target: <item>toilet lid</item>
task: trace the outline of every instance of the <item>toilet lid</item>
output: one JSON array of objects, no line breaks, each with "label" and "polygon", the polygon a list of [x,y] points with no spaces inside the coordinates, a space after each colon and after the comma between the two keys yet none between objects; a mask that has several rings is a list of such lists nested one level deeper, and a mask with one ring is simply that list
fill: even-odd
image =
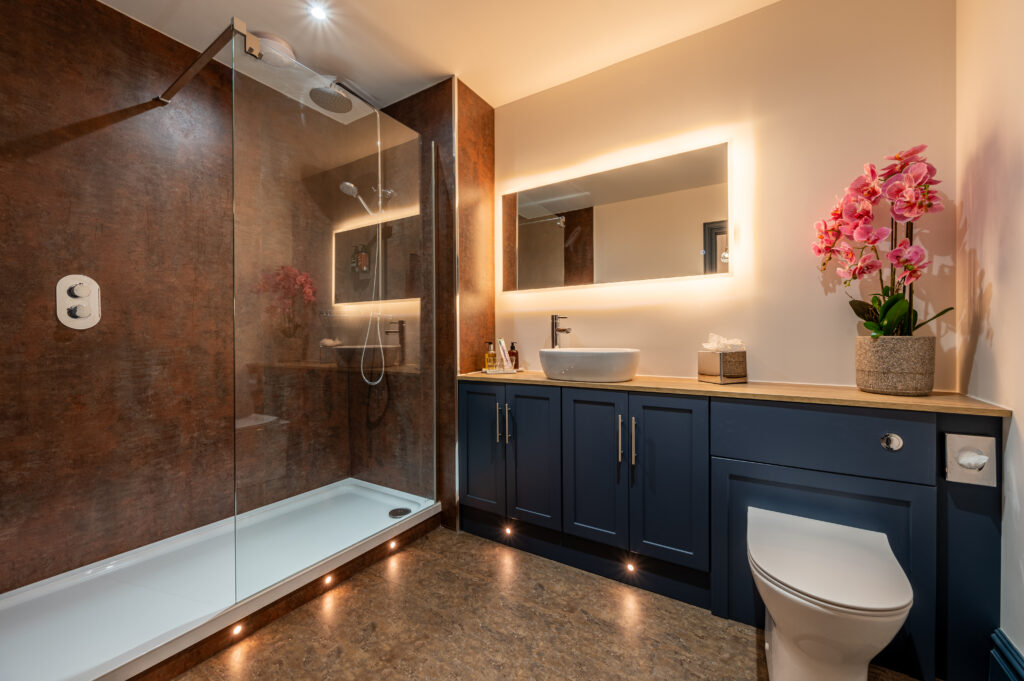
[{"label": "toilet lid", "polygon": [[757,508],[749,506],[747,535],[748,557],[761,571],[790,589],[814,599],[850,609],[870,611],[888,611],[902,609],[913,602],[913,591],[908,579],[893,553],[886,534]]}]

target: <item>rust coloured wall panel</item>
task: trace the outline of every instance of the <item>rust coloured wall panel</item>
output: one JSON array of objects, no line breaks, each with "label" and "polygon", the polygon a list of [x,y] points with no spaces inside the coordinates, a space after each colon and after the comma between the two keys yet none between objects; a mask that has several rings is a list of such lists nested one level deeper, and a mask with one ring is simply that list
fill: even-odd
[{"label": "rust coloured wall panel", "polygon": [[502,233],[503,291],[516,291],[518,279],[517,264],[518,224],[518,195],[514,193],[502,196]]},{"label": "rust coloured wall panel", "polygon": [[[229,70],[211,64],[166,107],[151,102],[195,57],[195,52],[99,3],[81,0],[55,0],[45,3],[5,2],[0,31],[0,179],[0,273],[4,294],[0,299],[0,526],[0,593],[233,514],[232,224],[231,92]],[[75,331],[60,325],[55,316],[54,284],[62,275],[86,273],[102,287],[102,322],[88,331]]]},{"label": "rust coloured wall panel", "polygon": [[459,80],[457,127],[459,236],[458,240],[459,372],[481,370],[486,342],[495,339],[494,282],[494,109]]}]

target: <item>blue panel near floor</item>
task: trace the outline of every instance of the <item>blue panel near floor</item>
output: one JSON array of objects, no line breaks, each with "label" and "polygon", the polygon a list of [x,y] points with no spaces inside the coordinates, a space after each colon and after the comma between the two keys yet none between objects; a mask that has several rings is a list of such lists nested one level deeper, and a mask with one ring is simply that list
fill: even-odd
[{"label": "blue panel near floor", "polygon": [[[506,535],[503,530],[508,521],[494,515],[463,506],[460,517],[461,530],[589,572],[697,606],[706,609],[710,609],[710,589],[708,573],[637,555],[603,544],[523,523],[512,523],[512,535]],[[630,573],[625,567],[631,561],[637,569]]]},{"label": "blue panel near floor", "polygon": [[906,624],[879,659],[880,663],[926,681],[934,680],[935,634],[936,541],[935,520],[936,488],[928,486],[899,483],[712,457],[712,610],[716,614],[760,627],[764,627],[764,606],[755,588],[746,557],[747,508],[752,506],[885,533],[914,590],[915,600]]},{"label": "blue panel near floor", "polygon": [[996,630],[991,637],[991,642],[995,645],[990,654],[989,681],[1024,681],[1024,656],[1006,636],[1002,630]]}]

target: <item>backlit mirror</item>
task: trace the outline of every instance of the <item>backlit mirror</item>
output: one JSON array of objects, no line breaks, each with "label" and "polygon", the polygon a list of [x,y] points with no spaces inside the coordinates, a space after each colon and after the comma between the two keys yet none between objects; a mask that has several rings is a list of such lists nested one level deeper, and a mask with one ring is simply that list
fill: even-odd
[{"label": "backlit mirror", "polygon": [[505,195],[502,200],[503,248],[503,289],[507,291],[722,273],[729,272],[728,187],[727,143],[704,148]]}]

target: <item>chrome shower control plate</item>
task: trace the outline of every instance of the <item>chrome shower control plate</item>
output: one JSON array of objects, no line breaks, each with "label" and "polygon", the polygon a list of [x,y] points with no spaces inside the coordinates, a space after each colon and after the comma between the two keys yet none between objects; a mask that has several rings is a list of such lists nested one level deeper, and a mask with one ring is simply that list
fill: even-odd
[{"label": "chrome shower control plate", "polygon": [[92,327],[99,323],[101,315],[100,292],[100,287],[91,277],[74,274],[60,278],[56,287],[56,312],[58,320],[67,327],[78,330],[84,330]]}]

